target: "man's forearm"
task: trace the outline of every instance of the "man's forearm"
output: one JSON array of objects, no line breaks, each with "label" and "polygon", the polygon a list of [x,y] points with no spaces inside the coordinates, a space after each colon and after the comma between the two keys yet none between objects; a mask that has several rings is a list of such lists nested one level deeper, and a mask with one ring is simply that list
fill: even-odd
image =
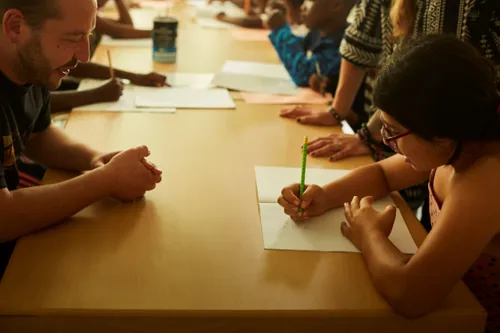
[{"label": "man's forearm", "polygon": [[58,184],[26,188],[10,192],[3,190],[0,194],[0,210],[2,214],[0,221],[0,242],[11,240],[47,227],[59,222],[75,214],[87,206],[110,195],[108,177],[101,168],[78,177]]},{"label": "man's forearm", "polygon": [[54,112],[70,111],[72,109],[80,106],[92,104],[99,103],[101,99],[99,95],[95,94],[94,90],[87,90],[85,91],[80,91],[58,92],[51,92],[51,111]]},{"label": "man's forearm", "polygon": [[61,129],[51,126],[42,133],[33,134],[28,143],[26,149],[26,155],[30,158],[48,167],[53,168],[71,171],[85,171],[93,168],[92,162],[99,153],[83,144],[78,143],[69,138]]}]

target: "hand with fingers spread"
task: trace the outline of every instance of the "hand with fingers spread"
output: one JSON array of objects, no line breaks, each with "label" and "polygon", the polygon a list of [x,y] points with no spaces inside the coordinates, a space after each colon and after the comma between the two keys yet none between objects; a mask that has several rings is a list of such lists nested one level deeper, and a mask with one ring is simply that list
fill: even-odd
[{"label": "hand with fingers spread", "polygon": [[[323,188],[316,185],[306,185],[301,201],[299,198],[299,194],[300,184],[294,184],[283,189],[281,195],[278,199],[278,203],[284,208],[285,214],[289,215],[291,219],[297,222],[305,221],[311,217],[322,215],[325,212],[330,209],[330,208],[327,196]],[[299,205],[303,208],[303,212],[299,214]]]},{"label": "hand with fingers spread", "polygon": [[344,236],[348,238],[360,251],[363,247],[363,242],[367,235],[374,233],[380,233],[387,237],[389,237],[395,221],[396,213],[396,208],[391,205],[386,207],[386,208],[383,212],[379,212],[372,207],[373,197],[365,197],[360,200],[356,195],[350,203],[344,203],[345,214],[347,222],[343,222],[341,226],[341,230]]},{"label": "hand with fingers spread", "polygon": [[101,167],[106,170],[111,181],[110,196],[122,201],[132,201],[142,198],[147,191],[153,190],[162,179],[162,171],[145,159],[151,154],[147,147],[142,146],[122,152],[112,157],[108,163]]},{"label": "hand with fingers spread", "polygon": [[335,126],[340,124],[329,112],[316,112],[307,107],[300,106],[296,106],[296,107],[284,109],[280,111],[280,116],[284,118],[296,119],[297,122],[303,124],[307,125],[330,126]]},{"label": "hand with fingers spread", "polygon": [[329,157],[330,161],[337,161],[345,158],[370,154],[371,152],[370,148],[361,141],[358,135],[342,134],[332,134],[326,137],[317,138],[311,141],[308,146],[308,154],[313,157]]}]

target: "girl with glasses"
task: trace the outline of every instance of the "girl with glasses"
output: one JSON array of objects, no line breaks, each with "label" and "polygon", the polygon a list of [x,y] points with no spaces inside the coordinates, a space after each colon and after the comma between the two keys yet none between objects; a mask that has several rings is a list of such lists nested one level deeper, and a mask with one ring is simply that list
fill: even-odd
[{"label": "girl with glasses", "polygon": [[[346,219],[341,228],[344,235],[360,249],[377,290],[398,313],[411,318],[420,317],[439,307],[458,281],[462,278],[488,312],[487,332],[500,332],[500,264],[496,264],[499,257],[500,211],[497,194],[500,182],[500,96],[496,88],[494,67],[474,48],[452,36],[432,35],[412,42],[396,51],[386,63],[378,76],[373,96],[375,105],[380,112],[382,140],[399,154],[355,170],[347,176],[322,187],[312,185],[307,187],[301,203],[298,198],[299,185],[293,185],[284,189],[278,201],[293,220],[306,223],[309,218],[320,215],[333,208],[344,207]],[[395,208],[391,206],[382,212],[375,211],[371,204],[373,200],[422,182],[429,180],[429,195],[432,229],[415,255],[407,256],[398,251],[388,239],[395,219]],[[305,210],[298,214],[299,205]]]}]

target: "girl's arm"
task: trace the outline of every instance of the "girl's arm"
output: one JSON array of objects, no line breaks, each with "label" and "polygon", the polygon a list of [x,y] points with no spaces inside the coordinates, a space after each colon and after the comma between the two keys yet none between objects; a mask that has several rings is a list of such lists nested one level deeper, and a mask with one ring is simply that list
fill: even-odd
[{"label": "girl's arm", "polygon": [[383,233],[375,231],[366,232],[362,240],[362,253],[376,288],[388,303],[398,312],[407,317],[416,318],[432,311],[439,306],[499,230],[500,209],[496,197],[488,195],[497,192],[500,180],[497,174],[498,162],[486,162],[470,171],[457,182],[446,199],[436,224],[416,254],[410,260],[397,250]]}]

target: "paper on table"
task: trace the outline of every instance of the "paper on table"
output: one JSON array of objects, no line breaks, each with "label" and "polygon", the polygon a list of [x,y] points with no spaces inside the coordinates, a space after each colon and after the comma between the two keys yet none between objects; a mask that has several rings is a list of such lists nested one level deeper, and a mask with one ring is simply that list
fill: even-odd
[{"label": "paper on table", "polygon": [[[147,8],[130,9],[130,14],[133,20],[135,28],[140,29],[148,30],[152,30],[154,26],[154,21],[156,17],[161,16],[165,16],[167,11],[166,8],[170,8],[168,7],[159,8],[159,7],[154,8],[151,7]],[[156,1],[152,1],[155,3],[167,3],[171,6],[173,6],[173,2]]]},{"label": "paper on table", "polygon": [[329,99],[316,92],[309,88],[300,88],[299,94],[290,96],[267,94],[263,93],[259,93],[241,92],[241,95],[245,102],[249,104],[308,104],[325,105],[328,103]]},{"label": "paper on table", "polygon": [[234,61],[230,60],[226,61],[221,71],[223,72],[241,74],[255,75],[260,76],[287,80],[291,80],[291,79],[285,67],[281,64],[274,64],[258,62],[240,61]]},{"label": "paper on table", "polygon": [[261,29],[254,29],[238,28],[231,31],[231,35],[233,39],[241,41],[260,41],[267,42],[269,41],[269,37],[268,37],[270,33],[269,30]]},{"label": "paper on table", "polygon": [[[256,166],[255,170],[258,192],[258,196],[259,202],[266,203],[276,203],[276,201],[281,194],[281,190],[285,187],[299,181],[301,174],[301,168],[283,167],[272,167]],[[350,172],[349,170],[329,169],[308,168],[306,171],[306,180],[307,184],[314,184],[322,186],[338,178],[345,176]]]},{"label": "paper on table", "polygon": [[[140,109],[135,106],[135,100],[137,93],[142,93],[154,90],[166,90],[169,88],[157,88],[141,87],[130,85],[125,85],[123,94],[118,101],[114,102],[101,103],[86,105],[73,109],[73,111],[88,112],[130,112],[163,113],[174,113],[176,112],[175,108],[160,108]],[[82,80],[77,91],[92,89],[101,86],[105,81],[91,80]]]},{"label": "paper on table", "polygon": [[235,28],[235,26],[231,24],[224,22],[219,21],[213,18],[197,18],[196,21],[199,26],[204,28],[223,29],[231,29]]},{"label": "paper on table", "polygon": [[173,1],[164,0],[162,1],[146,0],[142,0],[138,2],[140,3],[141,8],[147,8],[162,9],[169,8],[173,7]]},{"label": "paper on table", "polygon": [[153,45],[152,39],[114,39],[108,36],[103,36],[100,41],[100,45],[105,46],[126,47],[152,47]]},{"label": "paper on table", "polygon": [[[313,218],[306,222],[298,224],[294,222],[285,215],[281,206],[276,203],[282,188],[295,182],[300,178],[301,168],[262,167],[256,165],[255,169],[264,244],[265,249],[295,250],[337,252],[359,252],[349,241],[342,236],[340,229],[340,225],[345,219],[343,208],[332,210],[319,217]],[[398,210],[393,229],[389,238],[398,249],[404,253],[415,253],[417,248],[401,215]],[[324,185],[349,173],[349,170],[314,169],[308,169],[306,174],[308,184]],[[394,202],[389,196],[375,201],[373,207],[380,211]]]},{"label": "paper on table", "polygon": [[197,73],[193,74],[189,73],[161,73],[167,76],[167,81],[172,87],[176,88],[180,88],[180,87],[184,88],[188,87],[192,88],[207,89],[212,86],[211,82],[213,78],[214,74],[205,74]]},{"label": "paper on table", "polygon": [[227,61],[220,72],[214,75],[213,84],[217,86],[229,89],[242,91],[262,93],[272,94],[293,95],[297,95],[300,91],[292,81],[288,73],[282,64],[271,64],[255,62],[231,61]]},{"label": "paper on table", "polygon": [[344,134],[350,134],[354,135],[355,133],[351,126],[344,120],[345,121],[341,121],[341,125],[342,131]]},{"label": "paper on table", "polygon": [[[340,225],[345,219],[343,208],[332,210],[316,218],[312,218],[306,222],[302,223],[296,223],[285,214],[282,207],[277,204],[259,203],[264,243],[264,249],[270,249],[308,251],[335,252],[360,252],[349,240],[342,235]],[[416,253],[417,248],[409,231],[398,209],[396,219],[391,233],[389,239],[401,252],[408,254],[412,254]],[[373,206],[376,210],[380,211],[384,210],[387,205],[394,204],[390,198],[385,198],[374,202]]]},{"label": "paper on table", "polygon": [[205,2],[203,6],[199,4],[195,5],[195,16],[198,18],[215,18],[216,15],[222,12],[224,12],[227,16],[232,17],[241,18],[246,16],[244,10],[233,3],[229,1],[222,2],[216,1],[209,5]]},{"label": "paper on table", "polygon": [[135,101],[135,105],[140,108],[149,108],[168,107],[188,109],[234,109],[236,106],[228,91],[224,89],[209,89],[209,90],[185,88],[170,88],[165,90],[137,94]]}]

